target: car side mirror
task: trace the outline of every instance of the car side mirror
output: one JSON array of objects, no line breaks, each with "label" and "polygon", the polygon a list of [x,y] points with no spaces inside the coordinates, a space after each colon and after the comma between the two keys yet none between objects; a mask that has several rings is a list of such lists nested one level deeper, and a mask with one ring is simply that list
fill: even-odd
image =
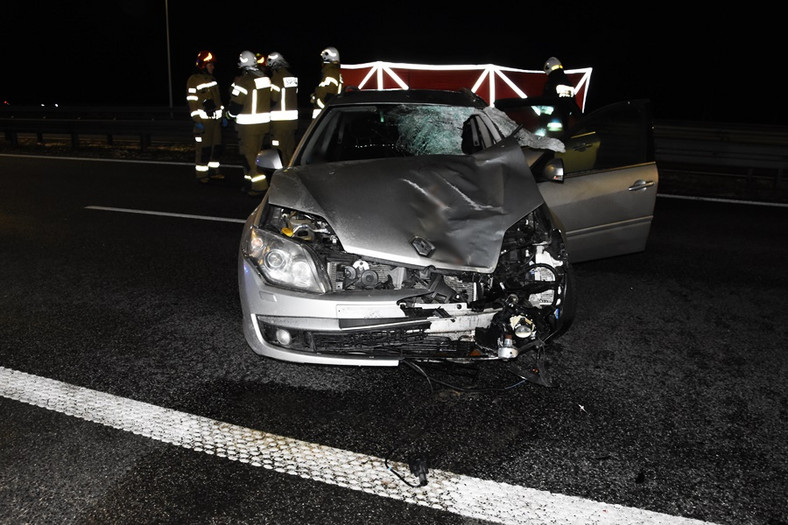
[{"label": "car side mirror", "polygon": [[559,158],[552,158],[545,165],[542,173],[544,181],[545,180],[556,182],[564,182],[564,169],[563,160]]},{"label": "car side mirror", "polygon": [[283,166],[281,157],[278,149],[263,149],[257,154],[256,163],[259,168],[272,172],[282,168]]}]

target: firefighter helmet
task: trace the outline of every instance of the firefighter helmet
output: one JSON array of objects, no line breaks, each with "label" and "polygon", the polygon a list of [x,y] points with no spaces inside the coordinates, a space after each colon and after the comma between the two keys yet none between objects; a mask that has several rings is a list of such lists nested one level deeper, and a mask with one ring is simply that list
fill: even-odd
[{"label": "firefighter helmet", "polygon": [[266,56],[262,53],[255,53],[255,56],[256,62],[259,67],[263,67],[266,66]]},{"label": "firefighter helmet", "polygon": [[253,68],[257,68],[257,58],[253,52],[245,50],[240,53],[238,60],[238,67],[242,69]]},{"label": "firefighter helmet", "polygon": [[196,67],[202,70],[206,69],[205,68],[206,64],[211,63],[215,63],[216,59],[212,52],[205,50],[199,52],[197,56],[196,63]]},{"label": "firefighter helmet", "polygon": [[274,51],[269,53],[267,57],[267,63],[271,68],[275,69],[283,67],[288,67],[288,64],[284,57],[278,52]]},{"label": "firefighter helmet", "polygon": [[336,48],[332,47],[328,47],[321,51],[321,58],[324,63],[339,63],[340,59],[339,54]]},{"label": "firefighter helmet", "polygon": [[563,67],[560,61],[555,57],[551,57],[547,59],[544,65],[544,73],[548,74],[556,69],[562,69]]}]

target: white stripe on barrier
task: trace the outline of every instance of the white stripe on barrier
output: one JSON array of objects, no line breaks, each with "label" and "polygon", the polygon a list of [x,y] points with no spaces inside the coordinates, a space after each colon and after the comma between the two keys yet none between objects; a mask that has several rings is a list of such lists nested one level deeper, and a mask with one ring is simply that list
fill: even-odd
[{"label": "white stripe on barrier", "polygon": [[[427,486],[409,487],[391,473],[382,459],[222,422],[92,390],[6,368],[0,366],[0,396],[196,451],[283,473],[473,518],[504,524],[539,524],[548,523],[689,525],[709,523],[696,520],[558,494],[436,470],[429,470]],[[389,462],[399,473],[408,471],[408,465]]]}]

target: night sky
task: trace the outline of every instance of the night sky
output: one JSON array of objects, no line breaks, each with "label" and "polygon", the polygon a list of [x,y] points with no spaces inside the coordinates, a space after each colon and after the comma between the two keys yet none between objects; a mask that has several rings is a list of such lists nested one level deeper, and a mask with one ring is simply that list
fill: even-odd
[{"label": "night sky", "polygon": [[[171,92],[174,106],[185,107],[185,85],[198,51],[206,48],[218,55],[217,77],[226,93],[236,72],[236,58],[243,49],[265,53],[275,50],[283,54],[300,80],[299,100],[304,106],[320,75],[319,51],[328,45],[338,48],[344,64],[357,64],[376,60],[428,64],[493,64],[521,69],[540,69],[548,56],[557,56],[567,68],[593,67],[587,110],[624,99],[645,98],[652,100],[655,119],[776,124],[788,125],[788,111],[781,100],[783,85],[779,71],[784,61],[780,18],[774,10],[752,2],[729,9],[721,4],[690,14],[702,4],[655,2],[651,8],[641,3],[629,3],[628,9],[601,2],[542,2],[542,6],[511,2],[518,7],[495,7],[505,3],[478,2],[470,8],[443,3],[436,9],[428,2],[335,2],[315,6],[291,1],[279,4],[269,1],[245,2],[187,2],[180,0],[107,0],[103,1],[23,3],[5,5],[2,35],[4,67],[0,98],[13,104],[168,106]],[[166,41],[169,14],[169,48]]]}]

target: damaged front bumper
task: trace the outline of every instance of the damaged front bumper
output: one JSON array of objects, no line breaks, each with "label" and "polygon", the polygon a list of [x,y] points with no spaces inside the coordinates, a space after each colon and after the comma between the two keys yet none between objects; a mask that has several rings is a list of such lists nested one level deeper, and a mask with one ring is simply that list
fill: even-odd
[{"label": "damaged front bumper", "polygon": [[[513,360],[530,349],[542,353],[546,341],[559,332],[560,326],[546,327],[542,318],[547,315],[558,324],[571,322],[571,318],[563,319],[565,305],[572,304],[573,291],[565,281],[561,285],[561,308],[550,305],[540,308],[519,305],[514,294],[494,307],[465,302],[419,303],[411,301],[412,290],[375,290],[313,294],[277,288],[266,283],[248,260],[242,259],[240,265],[244,334],[249,345],[257,354],[281,360],[302,363],[356,366],[397,366],[401,360],[447,360],[464,362],[486,360]],[[546,315],[542,308],[550,308],[552,312]]]}]

